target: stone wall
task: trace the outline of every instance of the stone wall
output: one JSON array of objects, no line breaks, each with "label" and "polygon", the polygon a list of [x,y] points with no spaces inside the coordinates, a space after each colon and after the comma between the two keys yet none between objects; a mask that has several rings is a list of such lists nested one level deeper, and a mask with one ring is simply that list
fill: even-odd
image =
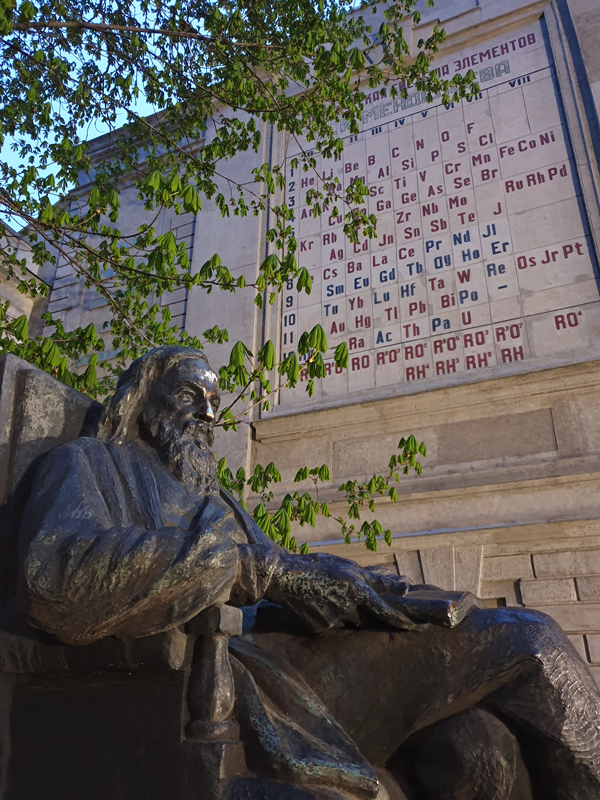
[{"label": "stone wall", "polygon": [[[376,554],[368,552],[362,543],[342,544],[337,523],[319,519],[317,529],[296,527],[294,533],[300,541],[310,541],[312,552],[327,551],[358,560],[362,564],[384,564],[416,581],[475,592],[490,606],[524,606],[550,613],[563,627],[600,682],[600,352],[594,336],[577,354],[551,355],[534,364],[502,365],[493,376],[462,373],[444,382],[424,379],[419,386],[377,387],[343,396],[323,391],[309,408],[298,399],[255,422],[251,466],[273,460],[281,467],[283,482],[275,487],[275,502],[291,489],[311,490],[311,483],[292,484],[298,466],[330,465],[333,482],[320,488],[320,499],[329,502],[336,513],[344,509],[335,487],[349,479],[368,480],[374,472],[383,472],[401,436],[413,433],[429,447],[422,476],[402,479],[397,505],[384,498],[377,502],[376,517],[394,534],[391,548],[381,543]],[[598,4],[589,0],[530,3],[465,3],[459,8],[437,3],[434,12],[448,29],[449,52],[489,36],[485,24],[496,16],[496,30],[539,18],[554,56],[558,83],[582,188],[580,208],[588,215],[591,240],[598,246],[599,223],[598,126],[600,55],[597,46]]]},{"label": "stone wall", "polygon": [[[261,420],[254,423],[253,464],[273,461],[281,467],[282,483],[274,486],[278,501],[291,489],[310,490],[311,482],[292,483],[297,469],[305,463],[311,468],[325,463],[330,465],[332,481],[320,488],[320,499],[329,502],[336,511],[341,509],[336,487],[350,479],[369,480],[374,473],[384,474],[401,437],[413,434],[427,445],[429,455],[422,459],[423,475],[403,477],[398,487],[399,504],[384,498],[377,502],[377,518],[396,535],[529,523],[600,517],[600,361],[531,373],[347,407]],[[319,541],[336,539],[340,532],[330,520],[320,520],[318,531],[305,528],[297,532],[304,539]]]}]

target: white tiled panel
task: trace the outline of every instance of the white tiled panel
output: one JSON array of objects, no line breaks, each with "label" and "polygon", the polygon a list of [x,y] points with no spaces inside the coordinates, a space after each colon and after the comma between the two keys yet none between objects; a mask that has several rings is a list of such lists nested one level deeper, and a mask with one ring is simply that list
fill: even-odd
[{"label": "white tiled panel", "polygon": [[[298,263],[311,271],[314,286],[310,297],[284,298],[281,333],[283,351],[288,353],[299,335],[320,321],[332,349],[345,340],[351,353],[348,373],[330,373],[318,390],[326,397],[435,378],[442,385],[458,373],[473,374],[506,364],[580,351],[599,339],[600,313],[596,266],[582,206],[578,180],[550,58],[539,23],[533,23],[509,35],[480,44],[437,64],[444,77],[473,68],[482,90],[478,98],[444,107],[437,101],[429,105],[421,94],[410,90],[408,99],[393,99],[381,90],[367,90],[361,132],[351,137],[342,129],[345,146],[341,159],[318,162],[316,170],[288,172],[288,200],[297,214],[294,227],[299,237]],[[344,186],[361,176],[370,191],[362,206],[377,217],[377,238],[363,237],[355,244],[344,238],[342,216],[313,217],[306,206],[306,192],[318,186],[320,180],[336,176]],[[281,402],[298,404],[306,399],[299,392],[286,392]]]}]

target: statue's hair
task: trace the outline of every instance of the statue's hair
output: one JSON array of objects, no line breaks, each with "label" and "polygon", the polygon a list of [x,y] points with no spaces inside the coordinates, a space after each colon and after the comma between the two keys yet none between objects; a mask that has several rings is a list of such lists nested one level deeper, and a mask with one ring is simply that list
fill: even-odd
[{"label": "statue's hair", "polygon": [[164,346],[153,349],[133,362],[119,377],[116,390],[106,403],[98,427],[98,438],[107,441],[119,442],[137,438],[137,420],[147,401],[149,389],[153,382],[161,379],[168,369],[178,362],[188,358],[201,359],[209,366],[205,355],[199,350],[181,346]]}]

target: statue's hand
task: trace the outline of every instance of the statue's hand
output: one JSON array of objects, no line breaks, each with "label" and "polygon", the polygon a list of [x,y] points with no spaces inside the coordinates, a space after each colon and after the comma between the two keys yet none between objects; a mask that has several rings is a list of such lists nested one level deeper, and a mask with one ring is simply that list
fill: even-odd
[{"label": "statue's hand", "polygon": [[289,607],[314,631],[341,626],[345,623],[361,626],[377,621],[401,630],[416,629],[423,626],[415,624],[393,600],[406,596],[409,584],[400,577],[387,570],[379,568],[364,568],[351,561],[333,556],[319,554],[306,556],[287,556],[275,571],[267,595],[268,599]]}]

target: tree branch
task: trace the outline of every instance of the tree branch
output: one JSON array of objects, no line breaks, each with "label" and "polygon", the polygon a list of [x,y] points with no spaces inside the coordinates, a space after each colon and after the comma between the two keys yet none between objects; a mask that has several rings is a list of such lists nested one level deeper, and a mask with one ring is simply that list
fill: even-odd
[{"label": "tree branch", "polygon": [[283,46],[257,42],[235,42],[222,37],[213,37],[194,32],[186,32],[179,30],[98,23],[93,23],[75,20],[71,21],[48,20],[43,22],[21,23],[14,24],[14,30],[26,32],[30,30],[41,31],[48,29],[81,29],[104,32],[111,31],[127,33],[148,34],[153,34],[198,40],[210,43],[217,43],[235,47],[257,47],[267,49],[283,49]]}]

